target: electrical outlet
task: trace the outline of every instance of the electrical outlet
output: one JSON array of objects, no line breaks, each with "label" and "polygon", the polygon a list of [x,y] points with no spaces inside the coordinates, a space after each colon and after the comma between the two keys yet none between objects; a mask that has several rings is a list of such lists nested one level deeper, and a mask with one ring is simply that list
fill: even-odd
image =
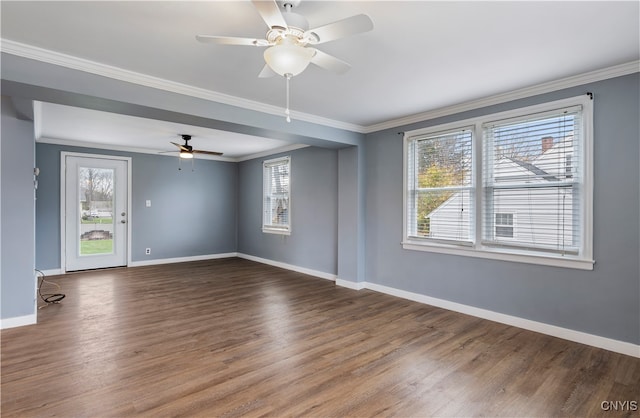
[{"label": "electrical outlet", "polygon": [[151,253],[151,249],[150,248],[146,248],[145,250],[145,254],[148,255],[152,254]]}]

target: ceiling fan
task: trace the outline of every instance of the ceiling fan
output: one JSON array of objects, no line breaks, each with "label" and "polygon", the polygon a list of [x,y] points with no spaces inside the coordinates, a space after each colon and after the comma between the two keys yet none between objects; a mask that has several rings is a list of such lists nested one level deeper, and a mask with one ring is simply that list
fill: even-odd
[{"label": "ceiling fan", "polygon": [[266,64],[258,76],[262,78],[278,74],[285,77],[287,81],[287,107],[285,113],[289,123],[289,80],[304,71],[311,62],[324,69],[340,74],[344,73],[351,68],[349,64],[333,56],[316,49],[313,45],[321,44],[352,35],[369,31],[373,29],[373,23],[367,15],[363,14],[356,15],[315,28],[309,29],[307,19],[291,10],[299,4],[301,0],[281,0],[280,3],[286,12],[282,13],[277,0],[251,0],[254,6],[269,28],[264,39],[258,39],[209,35],[197,35],[196,39],[201,42],[229,45],[268,47],[264,52],[264,57]]},{"label": "ceiling fan", "polygon": [[179,148],[179,157],[185,159],[192,159],[194,156],[194,154],[202,154],[220,156],[224,153],[209,151],[192,149],[194,148],[187,143],[193,136],[185,134],[181,134],[182,139],[184,140],[184,144],[180,144],[173,142],[169,142]]}]

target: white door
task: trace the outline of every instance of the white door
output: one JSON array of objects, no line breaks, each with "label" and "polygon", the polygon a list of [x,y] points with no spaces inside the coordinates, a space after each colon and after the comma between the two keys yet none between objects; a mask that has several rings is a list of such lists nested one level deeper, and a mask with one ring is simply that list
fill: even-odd
[{"label": "white door", "polygon": [[65,271],[71,271],[122,266],[127,266],[128,196],[128,159],[122,159],[76,156],[63,154],[62,159],[64,177],[63,200],[64,245],[62,245]]}]

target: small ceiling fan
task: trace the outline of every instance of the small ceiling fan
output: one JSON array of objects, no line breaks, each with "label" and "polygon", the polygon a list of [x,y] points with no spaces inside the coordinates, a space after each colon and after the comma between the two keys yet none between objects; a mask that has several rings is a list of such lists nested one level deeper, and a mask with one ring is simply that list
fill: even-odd
[{"label": "small ceiling fan", "polygon": [[192,149],[194,148],[187,143],[193,136],[185,134],[181,134],[182,139],[184,140],[184,144],[180,144],[173,142],[169,142],[179,148],[179,157],[185,159],[192,159],[194,156],[194,154],[202,154],[220,156],[224,153],[209,151]]},{"label": "small ceiling fan", "polygon": [[229,45],[268,47],[264,52],[264,57],[266,64],[258,76],[262,78],[278,74],[285,77],[287,81],[287,106],[285,112],[289,123],[289,83],[290,79],[305,70],[310,62],[324,69],[340,74],[344,73],[351,68],[349,64],[311,46],[343,38],[352,35],[369,31],[373,29],[373,22],[367,15],[363,14],[356,15],[315,28],[309,29],[307,19],[291,10],[299,4],[301,0],[283,0],[279,2],[286,12],[282,13],[276,0],[251,0],[254,6],[269,28],[264,39],[258,39],[209,35],[197,35],[196,39],[201,42]]}]

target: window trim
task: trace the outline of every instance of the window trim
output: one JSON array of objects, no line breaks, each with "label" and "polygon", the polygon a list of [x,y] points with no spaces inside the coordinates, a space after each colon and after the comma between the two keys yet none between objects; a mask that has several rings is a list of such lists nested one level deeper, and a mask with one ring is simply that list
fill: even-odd
[{"label": "window trim", "polygon": [[[458,121],[405,132],[403,139],[403,239],[401,243],[404,249],[516,262],[588,270],[593,270],[593,183],[593,98],[586,94],[580,96],[543,103]],[[580,249],[578,254],[555,254],[516,248],[490,246],[482,243],[482,219],[484,207],[482,188],[483,144],[483,127],[493,122],[535,114],[555,111],[573,106],[582,106],[582,126],[583,142],[580,148],[582,165],[581,166],[582,190],[580,206],[582,223]],[[410,143],[418,136],[432,135],[440,132],[467,128],[472,129],[474,189],[475,193],[472,222],[472,245],[462,245],[434,240],[409,237],[408,232],[408,160]]]},{"label": "window trim", "polygon": [[[270,234],[287,235],[291,235],[291,223],[292,219],[291,216],[292,212],[291,209],[292,205],[291,192],[292,183],[291,168],[291,156],[284,156],[262,161],[263,180],[262,207],[262,232]],[[282,164],[280,163],[286,163],[288,167],[289,179],[288,204],[288,222],[286,226],[279,226],[265,223],[266,214],[268,209],[266,206],[267,195],[269,187],[268,184],[268,169],[270,166]]]}]

